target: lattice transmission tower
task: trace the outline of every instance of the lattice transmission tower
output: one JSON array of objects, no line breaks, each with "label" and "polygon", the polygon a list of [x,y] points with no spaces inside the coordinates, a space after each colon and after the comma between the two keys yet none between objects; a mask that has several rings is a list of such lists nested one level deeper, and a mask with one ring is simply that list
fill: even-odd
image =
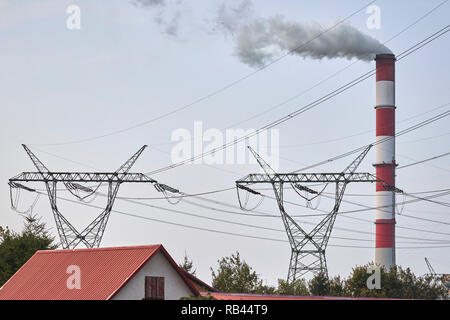
[{"label": "lattice transmission tower", "polygon": [[[336,173],[276,173],[253,149],[249,148],[252,153],[261,167],[264,173],[260,174],[250,174],[241,179],[236,181],[240,206],[243,207],[239,196],[239,190],[243,190],[255,194],[261,194],[249,187],[253,185],[264,184],[271,184],[275,195],[291,248],[291,255],[287,281],[292,282],[310,272],[314,275],[321,273],[327,274],[327,265],[325,252],[340,205],[347,185],[352,182],[383,182],[379,179],[370,173],[359,173],[355,172],[358,167],[371,148],[371,144],[347,167],[342,172]],[[291,187],[295,190],[317,195],[319,193],[303,184],[309,183],[335,183],[335,194],[334,205],[332,209],[312,230],[308,232],[294,219],[286,212],[284,201],[284,194],[285,184]]]},{"label": "lattice transmission tower", "polygon": [[[11,191],[11,203],[13,203],[12,194],[12,189],[22,189],[33,192],[37,191],[23,184],[29,182],[42,182],[45,184],[61,244],[64,249],[75,248],[82,242],[87,248],[99,247],[115,200],[121,183],[152,183],[158,191],[163,192],[167,191],[172,192],[179,191],[160,183],[142,173],[133,173],[129,172],[132,167],[138,158],[147,146],[143,146],[118,169],[113,172],[56,172],[50,171],[26,145],[22,145],[30,158],[37,169],[37,172],[23,172],[8,180]],[[58,183],[63,183],[68,191],[81,200],[96,193],[99,186],[104,183],[108,185],[107,201],[105,209],[86,227],[82,231],[78,231],[58,209],[57,200],[57,187]],[[79,183],[98,183],[97,188],[93,188],[82,185]],[[80,193],[86,194],[81,197]]]}]

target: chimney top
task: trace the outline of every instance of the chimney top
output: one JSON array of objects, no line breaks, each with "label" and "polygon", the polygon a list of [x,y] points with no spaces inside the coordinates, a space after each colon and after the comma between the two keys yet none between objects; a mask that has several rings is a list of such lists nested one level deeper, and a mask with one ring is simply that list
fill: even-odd
[{"label": "chimney top", "polygon": [[396,60],[396,58],[394,54],[390,53],[388,54],[377,54],[375,58],[375,60],[389,59]]}]

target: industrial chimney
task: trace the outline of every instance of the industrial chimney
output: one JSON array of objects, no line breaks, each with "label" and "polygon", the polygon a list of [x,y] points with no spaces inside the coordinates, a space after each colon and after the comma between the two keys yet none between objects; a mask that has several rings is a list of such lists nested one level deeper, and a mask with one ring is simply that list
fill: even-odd
[{"label": "industrial chimney", "polygon": [[[378,54],[375,59],[376,61],[376,116],[376,161],[374,165],[376,169],[376,176],[391,186],[395,186],[395,169],[396,165],[395,156],[395,62],[395,56],[392,54]],[[381,181],[376,184],[376,234],[375,263],[385,267],[387,270],[395,265],[395,198],[394,191],[385,187]]]}]

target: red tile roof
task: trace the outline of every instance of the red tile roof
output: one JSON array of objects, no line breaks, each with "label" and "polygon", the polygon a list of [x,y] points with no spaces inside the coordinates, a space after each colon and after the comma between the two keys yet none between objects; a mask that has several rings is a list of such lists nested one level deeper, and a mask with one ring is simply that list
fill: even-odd
[{"label": "red tile roof", "polygon": [[217,290],[211,286],[201,280],[192,274],[184,270],[183,271],[185,275],[193,284],[197,289],[202,291],[205,290],[209,292],[216,292]]},{"label": "red tile roof", "polygon": [[[48,250],[36,252],[4,285],[0,290],[0,299],[63,300],[102,300],[111,299],[144,264],[148,261],[158,252],[163,253],[195,295],[199,294],[197,290],[187,278],[162,245],[84,249],[62,250]],[[76,265],[80,267],[81,279],[81,289],[69,290],[66,284],[67,280],[70,276],[66,271],[69,265]]]}]

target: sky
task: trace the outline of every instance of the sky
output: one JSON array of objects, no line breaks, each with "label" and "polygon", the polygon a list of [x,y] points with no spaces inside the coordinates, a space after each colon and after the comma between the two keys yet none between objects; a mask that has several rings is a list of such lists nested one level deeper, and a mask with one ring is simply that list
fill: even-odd
[{"label": "sky", "polygon": [[[328,26],[349,16],[347,24],[382,43],[394,38],[385,44],[396,55],[447,25],[450,6],[447,2],[425,16],[443,1],[374,1],[380,10],[380,28],[369,28],[367,22],[371,15],[365,10],[370,1],[205,1],[147,1],[113,0],[106,5],[98,1],[78,0],[1,1],[0,6],[0,171],[0,225],[20,231],[24,220],[11,206],[8,179],[21,172],[35,169],[20,144],[25,143],[51,171],[114,171],[144,144],[149,145],[131,171],[148,173],[173,164],[172,153],[178,142],[171,139],[180,132],[189,133],[196,146],[208,147],[208,133],[221,132],[225,138],[227,129],[257,129],[302,107],[374,68],[374,62],[345,57],[316,59],[284,52],[275,46],[265,48],[271,53],[268,67],[260,69],[243,61],[238,48],[241,31],[253,22],[276,17],[292,23]],[[194,198],[172,205],[164,199],[147,199],[140,202],[172,210],[165,210],[117,199],[110,217],[101,246],[124,246],[162,243],[178,263],[187,254],[193,261],[198,276],[208,282],[212,281],[210,267],[217,269],[217,260],[236,252],[271,286],[287,276],[290,249],[276,202],[267,197],[257,210],[279,217],[242,216],[235,189],[203,196],[214,202]],[[277,167],[280,172],[290,172],[367,144],[375,140],[375,81],[373,77],[312,109],[275,127],[278,138],[266,142],[278,152]],[[450,37],[446,34],[396,63],[396,110],[397,132],[447,110],[450,99],[448,91]],[[419,274],[428,273],[424,258],[428,258],[437,273],[449,273],[450,235],[448,206],[421,201],[397,207],[397,263]],[[374,260],[374,210],[338,215],[327,251],[329,275],[348,276],[354,267]],[[244,163],[187,164],[152,175],[155,179],[189,194],[234,187],[236,180],[261,169],[246,156]],[[450,118],[445,118],[397,138],[396,155],[399,167],[448,152]],[[409,193],[449,188],[450,156],[397,170],[397,186]],[[59,184],[59,209],[80,230],[94,219],[99,210],[62,200],[74,198]],[[374,184],[349,184],[344,200],[372,207],[376,204]],[[122,184],[118,197],[161,198],[160,194],[150,185]],[[47,196],[41,196],[33,210],[57,236],[56,228]],[[308,170],[320,172],[341,172],[357,155],[353,155]],[[319,213],[305,207],[306,201],[289,192],[285,198],[302,206],[287,206],[291,215],[305,215]],[[375,150],[371,150],[358,170],[374,173]],[[36,196],[22,191],[18,210],[28,210]],[[252,236],[284,240],[274,241],[210,232],[174,224]],[[333,202],[324,196],[317,205],[319,210],[331,210]],[[318,222],[317,217],[298,218],[306,229]],[[340,211],[360,209],[358,205],[343,202]],[[71,9],[74,5],[79,9],[79,29]],[[91,204],[103,206],[106,199],[98,196]],[[201,217],[220,219],[249,225],[245,226]],[[203,139],[198,137],[198,123],[202,124]],[[158,220],[148,220],[122,214],[127,213]],[[325,192],[333,194],[333,186],[328,186]],[[436,221],[418,220],[402,214]],[[442,248],[424,248],[429,243]],[[449,196],[436,199],[448,203]],[[201,205],[234,212],[222,212]],[[229,203],[233,208],[215,202]],[[258,202],[251,198],[249,206]]]}]

